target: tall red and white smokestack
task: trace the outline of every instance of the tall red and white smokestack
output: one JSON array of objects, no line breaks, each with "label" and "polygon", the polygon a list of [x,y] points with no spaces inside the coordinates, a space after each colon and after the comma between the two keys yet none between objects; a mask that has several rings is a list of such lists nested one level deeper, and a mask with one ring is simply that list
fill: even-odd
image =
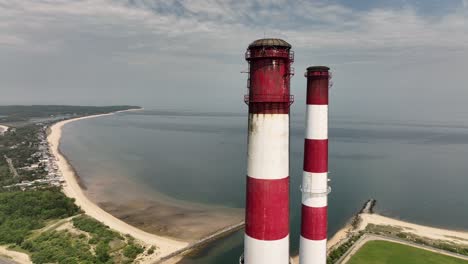
[{"label": "tall red and white smokestack", "polygon": [[327,231],[327,196],[329,192],[328,181],[328,113],[329,73],[329,68],[324,66],[316,66],[307,68],[306,76],[307,80],[307,100],[306,131],[304,149],[304,168],[302,184],[302,210],[300,248],[300,264],[326,264],[327,252],[326,254]]},{"label": "tall red and white smokestack", "polygon": [[290,78],[292,74],[290,65],[293,61],[293,55],[290,44],[280,39],[259,39],[249,45],[246,54],[246,59],[249,64],[249,95],[244,98],[249,107],[248,132],[248,152],[245,225],[244,254],[239,263],[252,264],[289,264],[289,110],[293,98],[290,94]]}]

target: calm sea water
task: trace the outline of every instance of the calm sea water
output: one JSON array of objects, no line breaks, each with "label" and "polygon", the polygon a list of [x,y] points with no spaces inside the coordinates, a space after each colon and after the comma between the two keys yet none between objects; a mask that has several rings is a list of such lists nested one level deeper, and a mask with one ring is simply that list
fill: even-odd
[{"label": "calm sea water", "polygon": [[[193,113],[153,111],[120,114],[75,122],[65,127],[61,147],[78,171],[85,185],[102,184],[101,191],[125,200],[125,193],[121,193],[102,183],[103,179],[96,179],[97,175],[105,175],[106,179],[126,179],[139,183],[146,188],[177,199],[237,208],[244,207],[246,160],[246,143],[247,117],[243,114]],[[418,123],[406,121],[372,121],[341,119],[331,119],[330,130],[330,173],[332,192],[329,198],[329,233],[334,233],[370,198],[378,199],[377,211],[386,215],[429,225],[468,230],[468,127],[455,123]],[[302,170],[302,160],[304,128],[304,116],[294,115],[291,121],[291,246],[292,254],[297,253],[298,249],[300,210],[300,193],[299,188]],[[238,256],[242,253],[242,232],[238,232],[208,246],[196,255],[185,259],[183,263],[237,263]],[[137,187],[126,192],[140,192]]]}]

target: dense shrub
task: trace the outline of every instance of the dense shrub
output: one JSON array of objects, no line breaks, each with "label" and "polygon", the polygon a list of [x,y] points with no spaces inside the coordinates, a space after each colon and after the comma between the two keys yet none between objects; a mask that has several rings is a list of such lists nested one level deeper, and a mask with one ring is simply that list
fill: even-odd
[{"label": "dense shrub", "polygon": [[99,261],[103,263],[107,262],[110,258],[109,251],[110,249],[109,244],[103,241],[102,241],[96,246],[95,253],[98,261]]},{"label": "dense shrub", "polygon": [[73,218],[73,225],[77,228],[88,233],[92,234],[92,238],[90,241],[91,244],[96,244],[102,241],[107,243],[115,239],[124,239],[116,232],[112,231],[109,227],[94,219],[86,215],[82,215],[77,217]]},{"label": "dense shrub", "polygon": [[15,243],[19,245],[32,230],[40,228],[44,226],[46,220],[64,218],[77,214],[80,209],[74,204],[74,200],[67,197],[58,189],[52,188],[50,189],[26,191],[0,192],[0,244]]},{"label": "dense shrub", "polygon": [[334,263],[344,255],[349,249],[363,234],[362,232],[361,232],[356,235],[352,237],[347,241],[337,248],[330,252],[327,258],[327,264],[332,264]]},{"label": "dense shrub", "polygon": [[80,263],[103,263],[90,253],[90,247],[86,241],[86,240],[77,239],[69,233],[65,231],[56,232],[56,231],[43,233],[35,239],[26,241],[22,244],[22,248],[31,252],[31,258],[34,263],[42,264],[43,263],[57,263],[61,264]]},{"label": "dense shrub", "polygon": [[130,243],[125,247],[123,252],[124,256],[131,259],[135,259],[137,255],[138,255],[144,252],[144,248],[136,244]]},{"label": "dense shrub", "polygon": [[156,248],[155,246],[152,246],[148,249],[147,254],[151,255],[152,254],[155,252]]}]

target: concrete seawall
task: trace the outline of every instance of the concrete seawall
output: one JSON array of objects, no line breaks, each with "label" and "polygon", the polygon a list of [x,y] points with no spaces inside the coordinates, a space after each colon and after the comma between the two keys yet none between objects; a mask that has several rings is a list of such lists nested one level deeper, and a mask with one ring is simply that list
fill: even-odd
[{"label": "concrete seawall", "polygon": [[190,251],[201,247],[212,241],[241,229],[245,226],[245,222],[243,221],[239,223],[222,229],[217,231],[214,233],[196,241],[183,248],[172,253],[154,262],[153,264],[161,264],[175,257],[180,256]]}]

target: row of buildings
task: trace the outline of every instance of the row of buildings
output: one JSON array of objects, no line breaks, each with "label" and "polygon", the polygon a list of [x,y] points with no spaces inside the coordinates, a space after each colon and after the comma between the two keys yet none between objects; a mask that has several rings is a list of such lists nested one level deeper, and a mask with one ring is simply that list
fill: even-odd
[{"label": "row of buildings", "polygon": [[[54,186],[60,186],[65,182],[56,162],[56,159],[51,152],[49,146],[47,139],[47,131],[49,127],[52,122],[48,123],[37,123],[41,126],[39,130],[38,137],[38,144],[37,151],[31,155],[31,160],[38,161],[24,167],[18,168],[18,171],[27,171],[38,177],[38,179],[30,180],[24,180],[19,183],[7,186],[4,186],[5,188],[18,187],[23,190],[28,189],[33,189],[43,185]],[[45,172],[45,176],[39,172],[41,170]]]}]

